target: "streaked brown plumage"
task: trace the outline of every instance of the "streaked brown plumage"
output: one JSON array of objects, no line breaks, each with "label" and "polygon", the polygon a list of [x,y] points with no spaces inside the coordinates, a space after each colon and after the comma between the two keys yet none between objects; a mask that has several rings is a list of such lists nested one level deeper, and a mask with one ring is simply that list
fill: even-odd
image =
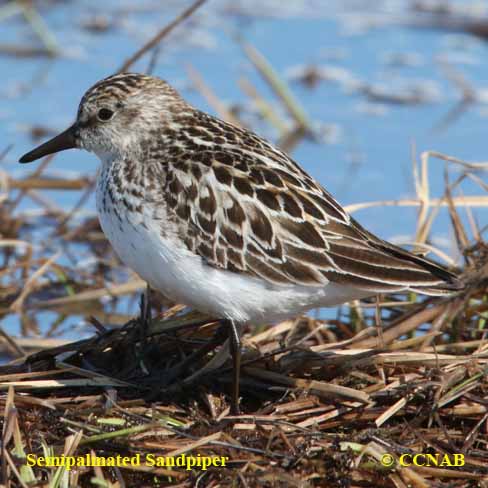
[{"label": "streaked brown plumage", "polygon": [[[376,237],[364,229],[344,211],[331,195],[312,179],[284,153],[274,148],[257,136],[200,112],[195,112],[190,120],[184,118],[176,140],[186,149],[179,155],[173,155],[166,168],[167,180],[164,193],[168,207],[174,209],[174,218],[184,230],[182,237],[187,246],[213,266],[235,272],[253,275],[277,284],[298,284],[318,286],[334,281],[363,288],[374,293],[401,290],[408,286],[414,290],[432,294],[440,294],[457,289],[460,284],[453,275],[429,260],[421,258]],[[231,147],[210,151],[200,147],[193,142],[195,138],[212,142],[217,146],[231,143]],[[230,148],[242,147],[241,152]]]}]

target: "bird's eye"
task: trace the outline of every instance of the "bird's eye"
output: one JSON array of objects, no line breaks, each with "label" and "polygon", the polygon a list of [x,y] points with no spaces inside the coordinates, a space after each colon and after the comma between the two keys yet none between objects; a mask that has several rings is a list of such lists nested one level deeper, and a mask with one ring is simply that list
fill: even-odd
[{"label": "bird's eye", "polygon": [[112,110],[105,108],[101,108],[98,112],[97,114],[97,118],[102,121],[107,121],[111,119],[113,117],[114,113]]}]

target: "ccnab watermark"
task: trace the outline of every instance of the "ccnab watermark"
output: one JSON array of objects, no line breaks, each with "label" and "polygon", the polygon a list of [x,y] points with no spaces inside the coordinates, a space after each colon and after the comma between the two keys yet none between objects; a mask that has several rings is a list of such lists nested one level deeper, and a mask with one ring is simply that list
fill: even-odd
[{"label": "ccnab watermark", "polygon": [[[465,459],[464,454],[460,453],[452,454],[445,454],[437,453],[433,454],[419,453],[416,454],[409,453],[399,455],[397,463],[403,467],[417,466],[426,467],[461,467],[465,465]],[[391,454],[385,453],[380,460],[384,467],[392,467],[396,464],[395,459]]]}]

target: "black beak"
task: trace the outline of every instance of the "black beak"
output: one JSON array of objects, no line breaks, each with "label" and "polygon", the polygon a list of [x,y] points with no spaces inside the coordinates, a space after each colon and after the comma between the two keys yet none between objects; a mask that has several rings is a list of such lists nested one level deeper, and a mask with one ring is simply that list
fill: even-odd
[{"label": "black beak", "polygon": [[36,160],[44,156],[65,150],[75,148],[77,148],[75,134],[75,125],[73,125],[66,130],[48,141],[22,156],[19,160],[20,163],[28,163]]}]

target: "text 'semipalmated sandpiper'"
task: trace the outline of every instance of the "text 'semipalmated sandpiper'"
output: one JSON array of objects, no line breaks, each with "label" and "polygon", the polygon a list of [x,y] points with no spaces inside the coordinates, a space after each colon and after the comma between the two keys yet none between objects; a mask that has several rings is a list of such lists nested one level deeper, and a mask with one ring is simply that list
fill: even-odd
[{"label": "text 'semipalmated sandpiper'", "polygon": [[240,328],[242,324],[274,322],[295,316],[311,308],[335,305],[383,292],[410,290],[430,295],[448,294],[463,288],[457,277],[430,260],[412,254],[376,237],[359,225],[334,199],[330,194],[287,155],[249,130],[239,128],[193,108],[167,82],[155,77],[132,73],[122,73],[104,79],[88,90],[80,102],[76,122],[65,131],[22,157],[19,162],[25,163],[64,149],[79,148],[95,153],[102,163],[97,183],[97,208],[102,229],[122,261],[138,273],[152,287],[172,299],[227,322],[234,369],[233,410],[237,412],[240,357]]}]

